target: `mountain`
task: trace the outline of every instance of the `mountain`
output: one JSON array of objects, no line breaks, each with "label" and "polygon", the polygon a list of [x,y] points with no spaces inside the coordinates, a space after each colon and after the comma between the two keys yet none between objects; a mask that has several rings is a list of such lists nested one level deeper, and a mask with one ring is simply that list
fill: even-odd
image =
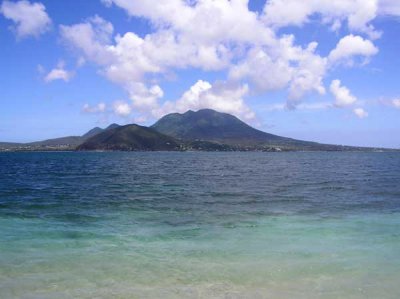
[{"label": "mountain", "polygon": [[82,143],[86,140],[98,134],[108,130],[114,129],[120,126],[120,125],[114,123],[103,129],[99,127],[96,127],[92,129],[83,135],[81,136],[83,140],[81,140],[81,141],[78,145]]},{"label": "mountain", "polygon": [[25,145],[35,147],[74,147],[82,143],[85,138],[81,136],[66,136],[68,137],[63,137],[51,139],[35,142],[25,144]]},{"label": "mountain", "polygon": [[87,139],[92,137],[104,131],[105,130],[99,127],[96,127],[92,129],[88,131],[88,132],[81,136],[83,138]]},{"label": "mountain", "polygon": [[109,130],[114,129],[119,127],[121,126],[115,123],[114,123],[110,125],[103,130]]},{"label": "mountain", "polygon": [[326,149],[337,150],[342,149],[342,147],[292,139],[271,134],[255,129],[234,116],[229,114],[219,112],[209,109],[204,109],[196,112],[192,111],[188,111],[182,114],[177,113],[169,114],[163,117],[151,127],[162,134],[171,136],[181,140],[197,140],[206,141],[229,145],[239,149],[265,149],[279,147],[280,149],[295,150],[307,150]]},{"label": "mountain", "polygon": [[282,137],[262,132],[251,127],[234,116],[229,114],[219,112],[209,109],[204,109],[196,112],[192,111],[188,111],[182,114],[177,113],[169,114],[163,117],[152,126],[152,128],[164,134],[185,140],[205,140],[236,144],[239,142],[245,142],[258,143],[267,140],[275,140],[282,139]]},{"label": "mountain", "polygon": [[22,145],[21,143],[4,142],[0,142],[0,150],[8,150],[18,147]]},{"label": "mountain", "polygon": [[74,149],[81,144],[90,138],[95,136],[105,131],[119,127],[117,124],[113,124],[104,129],[97,127],[90,130],[86,133],[81,136],[71,136],[52,139],[36,142],[26,144],[26,145],[36,147],[43,147],[45,148],[50,147],[70,149]]},{"label": "mountain", "polygon": [[106,130],[90,138],[76,148],[79,150],[112,150],[135,151],[171,151],[180,150],[180,143],[172,137],[160,133],[150,128],[133,124],[133,125],[120,126],[112,129]]},{"label": "mountain", "polygon": [[20,144],[0,143],[0,150],[21,150],[25,151],[34,150],[107,150],[138,151],[173,151],[178,150],[183,151],[187,150],[206,151],[364,151],[383,150],[385,149],[368,148],[323,144],[283,137],[258,130],[245,123],[233,115],[222,113],[209,109],[204,109],[196,112],[188,111],[182,114],[178,113],[167,114],[150,127],[146,127],[133,124],[122,126],[113,124],[104,129],[97,127],[80,136],[70,136],[26,144]]},{"label": "mountain", "polygon": [[3,150],[73,150],[88,139],[95,136],[100,133],[112,129],[119,127],[119,124],[113,124],[104,129],[97,127],[94,128],[89,131],[81,136],[70,136],[57,138],[34,142],[28,143],[10,143],[0,142],[0,151]]}]

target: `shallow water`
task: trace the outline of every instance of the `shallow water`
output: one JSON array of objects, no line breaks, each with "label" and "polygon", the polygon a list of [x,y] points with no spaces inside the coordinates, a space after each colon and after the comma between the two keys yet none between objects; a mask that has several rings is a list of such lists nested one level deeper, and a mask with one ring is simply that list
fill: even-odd
[{"label": "shallow water", "polygon": [[400,298],[400,155],[395,153],[0,153],[0,298],[285,298]]}]

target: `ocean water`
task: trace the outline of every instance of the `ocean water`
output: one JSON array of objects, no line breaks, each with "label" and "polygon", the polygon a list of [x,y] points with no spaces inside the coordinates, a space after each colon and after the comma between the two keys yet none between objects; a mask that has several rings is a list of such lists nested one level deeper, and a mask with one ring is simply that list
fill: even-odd
[{"label": "ocean water", "polygon": [[400,153],[190,153],[0,153],[0,298],[294,298],[400,298]]}]

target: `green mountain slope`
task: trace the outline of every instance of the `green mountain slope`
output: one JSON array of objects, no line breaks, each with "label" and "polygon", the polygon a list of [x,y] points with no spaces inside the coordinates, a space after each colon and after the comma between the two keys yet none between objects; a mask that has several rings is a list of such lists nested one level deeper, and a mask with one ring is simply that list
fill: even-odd
[{"label": "green mountain slope", "polygon": [[286,149],[316,149],[339,148],[331,145],[324,145],[313,142],[302,141],[270,134],[253,128],[232,115],[215,111],[210,109],[204,109],[196,112],[190,111],[182,114],[176,113],[170,114],[165,116],[155,123],[152,128],[163,134],[169,135],[182,140],[199,140],[215,142],[230,145],[239,148],[248,148],[279,147]]},{"label": "green mountain slope", "polygon": [[92,129],[83,135],[81,137],[85,139],[91,138],[92,137],[104,131],[105,130],[99,127],[96,127]]},{"label": "green mountain slope", "polygon": [[96,135],[105,131],[113,129],[120,126],[116,124],[113,124],[104,129],[97,127],[94,128],[89,131],[81,136],[70,136],[51,139],[44,140],[35,142],[25,143],[10,143],[0,142],[0,150],[62,150],[73,150],[88,139]]},{"label": "green mountain slope", "polygon": [[81,145],[76,148],[79,150],[113,150],[136,151],[167,151],[180,150],[180,143],[173,138],[160,133],[150,128],[137,125],[127,125],[108,130],[107,130],[90,138]]},{"label": "green mountain slope", "polygon": [[0,150],[75,150],[111,150],[134,151],[167,151],[184,150],[207,151],[318,151],[371,151],[384,149],[344,146],[324,144],[293,139],[279,136],[258,130],[245,123],[233,115],[222,113],[209,109],[204,109],[196,112],[191,111],[181,114],[175,113],[164,116],[150,128],[132,124],[124,126],[113,124],[104,129],[97,127],[80,136],[70,136],[26,144],[20,144],[0,143]]},{"label": "green mountain slope", "polygon": [[35,147],[74,147],[82,143],[85,139],[84,137],[78,136],[67,136],[69,137],[65,137],[50,139],[42,141],[34,142],[26,144],[24,145]]},{"label": "green mountain slope", "polygon": [[99,127],[96,127],[92,129],[80,137],[82,137],[82,138],[81,142],[79,144],[83,143],[86,140],[105,131],[117,128],[118,127],[120,127],[120,125],[114,123],[103,129]]}]

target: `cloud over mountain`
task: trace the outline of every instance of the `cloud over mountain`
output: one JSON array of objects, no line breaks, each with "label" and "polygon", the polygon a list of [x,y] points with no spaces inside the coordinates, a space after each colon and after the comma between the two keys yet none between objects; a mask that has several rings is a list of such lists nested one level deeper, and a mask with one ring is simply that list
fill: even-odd
[{"label": "cloud over mountain", "polygon": [[[379,15],[397,13],[397,6],[392,8],[395,2],[371,0],[344,1],[340,0],[320,1],[270,0],[266,2],[262,12],[255,12],[249,9],[247,0],[208,0],[194,1],[172,0],[167,1],[103,0],[105,6],[122,8],[129,16],[146,20],[152,25],[152,31],[142,36],[133,31],[115,32],[113,24],[98,16],[90,17],[82,23],[60,26],[60,32],[64,42],[78,51],[78,55],[98,66],[101,74],[125,90],[131,100],[132,111],[151,117],[159,117],[161,113],[179,111],[209,107],[247,118],[254,117],[254,113],[245,101],[249,94],[262,94],[275,90],[285,90],[287,94],[287,107],[294,109],[310,94],[326,95],[325,80],[334,67],[351,66],[358,60],[365,64],[379,51],[372,41],[381,35],[371,22]],[[346,24],[348,34],[339,39],[336,46],[325,57],[320,53],[317,39],[305,45],[297,44],[295,34],[280,33],[280,28],[291,26],[302,26],[314,19],[336,30]],[[201,77],[179,100],[164,99],[163,83],[169,75],[188,69],[192,69],[207,73],[220,73],[223,77],[215,82],[207,82]],[[351,99],[335,84],[334,88],[338,108]]]}]

